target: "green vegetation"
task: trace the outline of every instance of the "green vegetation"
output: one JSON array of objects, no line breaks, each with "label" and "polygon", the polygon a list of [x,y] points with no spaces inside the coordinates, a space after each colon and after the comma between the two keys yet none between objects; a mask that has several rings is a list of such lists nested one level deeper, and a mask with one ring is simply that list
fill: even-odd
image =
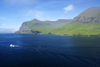
[{"label": "green vegetation", "polygon": [[84,23],[88,23],[95,22],[99,23],[100,21],[100,7],[93,7],[89,8],[84,11],[74,18],[71,22],[75,22]]},{"label": "green vegetation", "polygon": [[[23,33],[28,34],[26,33],[31,34],[49,34],[64,35],[83,35],[83,36],[87,35],[91,36],[89,35],[100,35],[100,7],[91,7],[93,8],[89,8],[84,11],[74,18],[73,20],[69,19],[60,19],[56,21],[42,21],[35,19],[30,21],[24,22],[17,33]],[[68,23],[69,22],[71,23]]]},{"label": "green vegetation", "polygon": [[43,23],[40,25],[35,25],[33,26],[34,23],[29,23],[28,26],[31,30],[37,31],[41,31],[41,34],[45,34],[49,32],[51,30],[57,27],[54,27],[57,25],[53,23],[49,23],[47,26],[47,23]]},{"label": "green vegetation", "polygon": [[26,22],[28,23],[28,27],[32,30],[37,31],[43,31],[50,30],[56,28],[57,28],[64,25],[68,22],[70,21],[70,20],[68,21],[68,19],[67,21],[65,21],[63,22],[58,22],[62,20],[54,21],[40,21],[36,19],[35,19],[31,21]]},{"label": "green vegetation", "polygon": [[100,18],[100,13],[98,15]]},{"label": "green vegetation", "polygon": [[[53,23],[51,22],[51,23],[48,23],[48,22],[40,22],[40,23],[36,23],[36,24],[38,24],[38,25],[34,25],[35,23],[32,22],[31,23],[28,23],[28,26],[31,30],[34,30],[34,31],[41,31],[41,34],[48,34],[49,31],[53,29],[58,28],[58,27],[62,26],[67,23],[58,23],[58,24],[57,23]],[[34,26],[33,26],[34,25]]]},{"label": "green vegetation", "polygon": [[92,23],[94,22],[90,23],[79,23],[75,22],[77,23],[68,23],[65,25],[61,27],[55,29],[51,31],[49,31],[53,34],[57,34],[66,35],[64,34],[69,35],[99,35],[100,33],[100,23]]},{"label": "green vegetation", "polygon": [[33,30],[38,31],[36,30],[41,31],[53,29],[59,27],[60,24],[61,26],[61,23],[57,24],[58,23],[54,23],[42,22],[36,23],[30,22],[32,23],[28,23],[28,27]]},{"label": "green vegetation", "polygon": [[[17,33],[28,34],[36,34],[37,33],[38,35],[38,32],[42,32],[41,33],[42,34],[47,34],[50,30],[60,27],[64,25],[70,21],[72,20],[70,19],[60,19],[56,21],[42,21],[35,19],[33,20],[24,22],[20,28],[19,31],[15,32]],[[39,34],[40,34],[40,33],[39,33]]]}]

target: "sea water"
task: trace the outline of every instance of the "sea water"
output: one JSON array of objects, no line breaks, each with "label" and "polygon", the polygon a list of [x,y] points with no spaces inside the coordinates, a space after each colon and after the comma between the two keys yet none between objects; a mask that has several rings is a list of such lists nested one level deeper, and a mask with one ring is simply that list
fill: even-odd
[{"label": "sea water", "polygon": [[[45,35],[41,35],[23,34],[0,34],[0,67],[100,67],[100,37],[87,37],[63,36]],[[13,47],[9,46],[12,45],[11,44],[15,46]]]}]

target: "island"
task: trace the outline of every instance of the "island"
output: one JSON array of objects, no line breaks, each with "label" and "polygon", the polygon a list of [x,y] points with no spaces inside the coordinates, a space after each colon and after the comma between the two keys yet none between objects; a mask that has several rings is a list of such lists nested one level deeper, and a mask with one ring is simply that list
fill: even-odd
[{"label": "island", "polygon": [[100,36],[100,7],[93,7],[89,8],[84,11],[72,19],[60,19],[56,21],[41,21],[36,19],[29,21],[24,22],[18,31],[14,32],[16,33],[25,34],[47,34],[51,35],[49,34],[55,35],[59,35],[74,36]]}]

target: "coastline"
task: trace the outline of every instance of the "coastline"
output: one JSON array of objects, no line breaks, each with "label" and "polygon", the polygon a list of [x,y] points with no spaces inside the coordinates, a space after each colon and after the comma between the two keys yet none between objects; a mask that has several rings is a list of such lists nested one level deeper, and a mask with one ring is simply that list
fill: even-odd
[{"label": "coastline", "polygon": [[[34,34],[30,33],[33,35],[50,35],[63,36],[74,36],[87,37],[100,37],[100,34],[96,35],[90,35],[92,34],[88,35],[76,35],[64,34]],[[17,34],[31,34],[29,33],[14,33]]]}]

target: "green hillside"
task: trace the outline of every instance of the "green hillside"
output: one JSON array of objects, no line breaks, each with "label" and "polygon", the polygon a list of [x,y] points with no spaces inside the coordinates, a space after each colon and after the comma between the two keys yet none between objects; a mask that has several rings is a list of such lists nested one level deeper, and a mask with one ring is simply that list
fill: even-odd
[{"label": "green hillside", "polygon": [[71,22],[86,23],[95,22],[96,23],[100,22],[100,7],[93,7],[89,8],[84,11],[74,18]]},{"label": "green hillside", "polygon": [[35,34],[40,33],[38,34],[42,33],[40,34],[45,34],[52,30],[53,29],[60,27],[71,21],[71,19],[60,19],[56,21],[42,21],[35,19],[33,20],[24,22],[20,28],[16,33],[29,34]]},{"label": "green hillside", "polygon": [[66,35],[99,35],[100,33],[100,23],[93,23],[95,22],[89,23],[79,23],[75,22],[77,23],[67,23],[67,24],[63,26],[58,28],[51,31],[51,34]]},{"label": "green hillside", "polygon": [[87,35],[91,36],[90,35],[92,36],[93,35],[100,35],[100,7],[92,7],[90,8],[89,8],[84,11],[77,16],[69,23],[68,23],[65,25],[61,27],[55,29],[51,31],[51,34],[64,35],[85,35],[83,36]]},{"label": "green hillside", "polygon": [[56,21],[42,21],[35,19],[30,21],[24,22],[17,33],[23,33],[27,34],[25,33],[32,34],[38,34],[36,33],[43,34],[49,34],[64,35],[68,35],[70,36],[75,35],[79,35],[88,36],[86,35],[91,36],[96,35],[100,35],[100,7],[93,7],[89,8],[84,11],[77,16],[71,20],[69,19],[70,20],[64,19],[60,19]]},{"label": "green hillside", "polygon": [[66,25],[66,22],[62,23],[61,21],[61,23],[49,21],[41,21],[38,20],[34,21],[26,22],[28,23],[28,27],[33,30],[35,31],[39,30],[37,31],[42,31],[56,28],[64,25],[65,23]]}]

